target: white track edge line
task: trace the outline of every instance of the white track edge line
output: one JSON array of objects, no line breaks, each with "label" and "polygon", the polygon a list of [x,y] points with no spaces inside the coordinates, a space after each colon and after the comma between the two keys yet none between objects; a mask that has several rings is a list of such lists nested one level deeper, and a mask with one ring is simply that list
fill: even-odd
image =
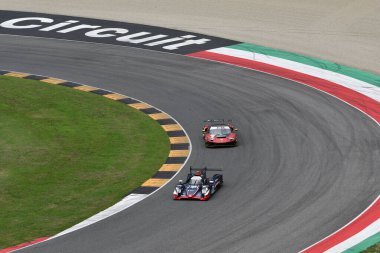
[{"label": "white track edge line", "polygon": [[319,243],[332,236],[339,232],[348,226],[356,220],[362,215],[370,208],[380,199],[380,194],[369,206],[352,220],[348,223],[336,231],[323,238],[315,243],[306,248],[299,252],[300,253],[301,253],[311,248]]},{"label": "white track edge line", "polygon": [[328,253],[343,252],[359,244],[368,238],[376,234],[380,231],[380,219],[377,219],[377,220],[373,222],[365,228],[356,234],[349,238],[339,243],[325,251],[325,253]]}]

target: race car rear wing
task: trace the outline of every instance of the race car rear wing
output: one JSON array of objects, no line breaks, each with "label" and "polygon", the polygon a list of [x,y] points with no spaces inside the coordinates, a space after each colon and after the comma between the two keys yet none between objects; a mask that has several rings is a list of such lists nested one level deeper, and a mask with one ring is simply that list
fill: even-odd
[{"label": "race car rear wing", "polygon": [[190,167],[190,172],[193,171],[202,171],[200,172],[207,171],[222,171],[222,169],[218,168],[209,168],[205,167],[199,168],[193,168],[191,165]]},{"label": "race car rear wing", "polygon": [[224,119],[207,119],[209,120],[204,120],[204,122],[220,122],[218,123],[223,122],[224,122]]},{"label": "race car rear wing", "polygon": [[[225,120],[223,119],[207,119],[209,120],[204,120],[205,123],[216,124],[224,124],[225,122]],[[232,120],[228,119],[230,120],[227,120],[228,125],[229,124],[232,124]]]}]

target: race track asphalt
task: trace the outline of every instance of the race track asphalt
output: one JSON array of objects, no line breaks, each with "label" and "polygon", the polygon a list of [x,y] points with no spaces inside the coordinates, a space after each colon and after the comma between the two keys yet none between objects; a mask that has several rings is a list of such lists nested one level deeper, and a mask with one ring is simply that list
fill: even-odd
[{"label": "race track asphalt", "polygon": [[[223,168],[225,185],[209,202],[171,201],[171,194],[177,180],[186,176],[187,169],[182,170],[172,182],[148,198],[126,210],[98,223],[67,235],[32,246],[19,252],[188,252],[296,252],[323,238],[351,220],[370,204],[380,192],[378,186],[380,178],[380,128],[376,123],[354,108],[324,93],[284,79],[249,70],[207,61],[125,47],[31,38],[25,38],[0,35],[0,69],[19,71],[50,76],[83,83],[129,95],[149,103],[169,113],[183,125],[192,140],[193,151],[187,165],[217,167]],[[240,132],[240,145],[235,148],[205,149],[200,136],[202,121],[211,118],[233,119]]]}]

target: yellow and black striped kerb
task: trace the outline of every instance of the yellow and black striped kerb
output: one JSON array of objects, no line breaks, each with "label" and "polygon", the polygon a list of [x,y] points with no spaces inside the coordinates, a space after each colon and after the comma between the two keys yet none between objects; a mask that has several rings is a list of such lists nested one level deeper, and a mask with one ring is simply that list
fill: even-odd
[{"label": "yellow and black striped kerb", "polygon": [[17,72],[5,71],[0,71],[0,75],[9,76],[40,81],[48,84],[64,86],[78,90],[89,92],[123,103],[140,111],[146,114],[153,119],[158,122],[167,134],[169,138],[171,146],[169,156],[165,162],[153,177],[144,182],[139,188],[135,189],[132,193],[143,194],[149,194],[159,188],[171,179],[182,167],[190,152],[190,148],[189,139],[180,125],[167,114],[145,103],[124,95],[119,94],[108,91],[90,86],[54,78]]},{"label": "yellow and black striped kerb", "polygon": [[189,154],[189,140],[181,126],[167,114],[145,103],[127,97],[117,100],[141,111],[159,123],[164,130],[168,134],[171,146],[169,156],[166,161],[155,175],[151,178],[143,183],[140,187],[133,191],[133,193],[144,194],[148,194],[156,190],[170,180],[182,166],[186,160]]}]

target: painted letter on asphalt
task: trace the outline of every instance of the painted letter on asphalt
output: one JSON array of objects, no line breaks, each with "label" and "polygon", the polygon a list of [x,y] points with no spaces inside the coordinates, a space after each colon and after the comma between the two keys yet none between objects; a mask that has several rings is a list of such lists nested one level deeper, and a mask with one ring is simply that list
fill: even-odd
[{"label": "painted letter on asphalt", "polygon": [[126,42],[137,44],[137,43],[141,43],[152,40],[155,40],[169,36],[167,35],[161,35],[163,34],[148,37],[139,39],[134,39],[132,38],[140,37],[145,35],[152,34],[149,32],[138,32],[140,33],[136,33],[120,37],[116,39],[117,41]]},{"label": "painted letter on asphalt", "polygon": [[196,44],[198,45],[207,43],[211,39],[199,39],[197,40],[187,40],[183,42],[171,45],[165,46],[162,48],[169,50],[174,50],[184,46]]},{"label": "painted letter on asphalt", "polygon": [[56,24],[55,24],[51,26],[46,27],[38,30],[43,31],[51,31],[68,25],[79,22],[80,21],[74,20],[69,20],[64,22]]},{"label": "painted letter on asphalt", "polygon": [[100,34],[102,33],[110,31],[112,31],[117,34],[124,34],[128,33],[129,30],[128,29],[116,28],[102,28],[104,29],[99,29],[87,32],[87,33],[84,34],[89,37],[112,37],[117,35],[109,33],[104,34]]},{"label": "painted letter on asphalt", "polygon": [[15,29],[29,29],[34,28],[42,26],[40,25],[35,24],[23,25],[16,25],[16,23],[27,21],[32,21],[30,20],[38,21],[42,23],[50,23],[54,22],[54,20],[49,18],[35,17],[28,17],[26,18],[21,18],[9,20],[4,22],[0,24],[1,27]]}]

